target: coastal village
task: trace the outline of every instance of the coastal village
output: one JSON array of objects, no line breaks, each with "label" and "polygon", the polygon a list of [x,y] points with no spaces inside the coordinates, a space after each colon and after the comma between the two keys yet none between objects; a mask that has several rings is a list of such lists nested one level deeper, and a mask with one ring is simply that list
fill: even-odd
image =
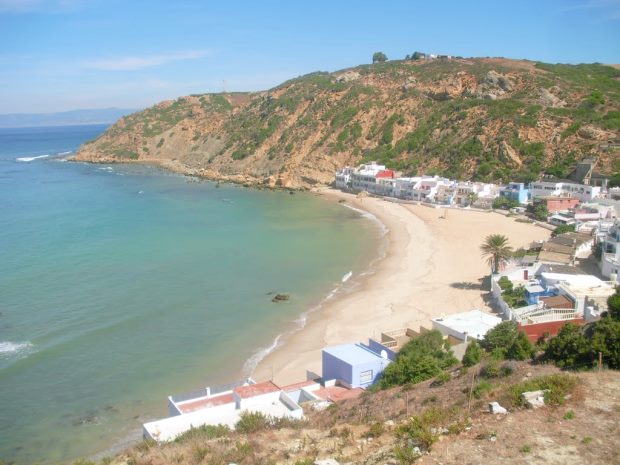
[{"label": "coastal village", "polygon": [[580,326],[598,320],[607,309],[607,299],[615,293],[620,265],[620,222],[617,217],[620,200],[620,188],[608,188],[608,179],[596,172],[594,160],[586,159],[578,164],[569,179],[542,178],[532,183],[511,182],[506,185],[453,180],[435,176],[402,177],[396,172],[374,162],[338,170],[335,176],[335,187],[358,198],[375,197],[391,202],[422,205],[435,210],[444,218],[453,209],[468,211],[488,211],[498,215],[514,217],[516,222],[527,222],[555,232],[549,240],[531,243],[527,248],[521,248],[491,276],[489,292],[493,313],[465,307],[461,312],[431,319],[426,327],[380,328],[381,332],[365,341],[344,341],[339,345],[324,347],[321,353],[321,374],[307,369],[305,379],[279,386],[271,379],[259,382],[251,378],[229,385],[203,388],[195,392],[168,396],[169,418],[144,423],[143,437],[159,442],[171,441],[190,430],[207,425],[224,425],[232,430],[246,412],[257,412],[271,419],[302,419],[307,411],[323,410],[340,401],[358,397],[379,380],[386,367],[395,360],[400,349],[410,341],[431,330],[440,331],[458,361],[463,357],[471,340],[482,341],[487,333],[503,321],[513,321],[531,343],[552,338],[567,322]]}]

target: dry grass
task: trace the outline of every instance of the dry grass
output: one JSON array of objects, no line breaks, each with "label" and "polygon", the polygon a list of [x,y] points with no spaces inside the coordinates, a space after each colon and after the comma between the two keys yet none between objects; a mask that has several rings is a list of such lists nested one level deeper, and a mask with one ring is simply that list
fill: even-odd
[{"label": "dry grass", "polygon": [[[510,370],[505,370],[498,377],[482,378],[480,365],[465,372],[455,372],[451,380],[441,385],[432,386],[432,380],[417,385],[364,394],[361,398],[344,401],[322,412],[311,412],[306,423],[272,425],[250,434],[218,431],[219,437],[197,431],[186,436],[181,442],[161,445],[145,442],[134,447],[113,461],[113,465],[128,465],[271,464],[306,465],[318,458],[335,458],[341,463],[372,465],[389,463],[446,464],[471,464],[483,462],[487,465],[609,463],[620,463],[620,373],[611,371],[583,373],[566,375],[552,366],[510,362]],[[517,385],[530,388],[540,387],[541,379],[564,380],[559,384],[567,387],[562,396],[563,404],[532,411],[511,403]],[[494,399],[511,411],[508,415],[490,415],[486,404]],[[473,388],[480,384],[491,386],[479,392],[478,398],[471,392],[473,376]],[[574,385],[566,379],[578,379]]]}]

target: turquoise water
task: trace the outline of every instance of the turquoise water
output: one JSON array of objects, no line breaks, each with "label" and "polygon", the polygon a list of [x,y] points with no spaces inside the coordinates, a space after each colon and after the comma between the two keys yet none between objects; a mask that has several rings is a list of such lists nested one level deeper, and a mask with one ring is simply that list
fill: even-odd
[{"label": "turquoise water", "polygon": [[[225,384],[247,374],[261,349],[271,346],[277,335],[298,328],[300,315],[317,305],[351,269],[356,277],[375,255],[378,227],[354,211],[307,194],[261,191],[199,182],[151,168],[132,165],[91,165],[61,161],[56,154],[76,149],[79,144],[98,135],[104,126],[43,129],[0,129],[0,460],[22,463],[50,463],[98,453],[137,435],[142,422],[166,415],[166,396],[210,385]],[[281,304],[271,303],[271,291],[291,294],[291,301]]]}]

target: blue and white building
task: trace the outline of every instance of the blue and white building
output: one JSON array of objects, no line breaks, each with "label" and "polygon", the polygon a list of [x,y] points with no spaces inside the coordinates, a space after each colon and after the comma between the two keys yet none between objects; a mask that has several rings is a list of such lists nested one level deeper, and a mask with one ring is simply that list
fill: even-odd
[{"label": "blue and white building", "polygon": [[366,388],[373,384],[380,376],[390,362],[387,351],[376,353],[368,347],[360,343],[354,344],[345,344],[324,348],[322,352],[322,367],[323,371],[322,376],[324,382],[335,380],[351,388]]},{"label": "blue and white building", "polygon": [[509,183],[508,185],[500,189],[500,196],[511,200],[519,202],[521,204],[525,204],[529,201],[530,197],[529,189],[527,188],[526,184],[522,183]]}]

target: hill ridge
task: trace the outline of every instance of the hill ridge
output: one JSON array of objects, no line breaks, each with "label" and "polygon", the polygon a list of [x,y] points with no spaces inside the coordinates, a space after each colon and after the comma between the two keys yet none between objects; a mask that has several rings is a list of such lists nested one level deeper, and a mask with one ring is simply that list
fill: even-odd
[{"label": "hill ridge", "polygon": [[189,174],[244,183],[295,188],[331,183],[336,168],[375,159],[408,175],[420,172],[443,174],[453,178],[486,180],[535,180],[543,171],[562,178],[581,157],[596,157],[603,173],[620,170],[611,164],[619,155],[601,148],[609,139],[617,139],[620,131],[620,70],[604,65],[554,65],[531,61],[493,58],[416,61],[405,60],[357,66],[333,72],[317,72],[294,78],[266,91],[191,95],[160,103],[141,112],[123,117],[98,139],[82,146],[75,157],[79,160],[98,162],[133,162],[154,163]]}]

